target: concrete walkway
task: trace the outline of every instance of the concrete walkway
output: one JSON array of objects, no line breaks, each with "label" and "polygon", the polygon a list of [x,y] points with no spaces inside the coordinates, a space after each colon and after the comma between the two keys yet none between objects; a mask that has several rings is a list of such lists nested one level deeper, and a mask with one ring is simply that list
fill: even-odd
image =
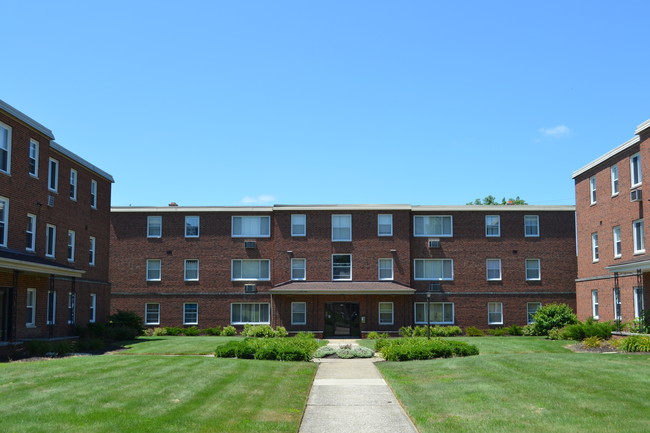
[{"label": "concrete walkway", "polygon": [[[370,432],[377,433],[417,433],[417,431],[375,366],[375,359],[319,359],[319,367],[312,387],[304,416],[298,433],[323,433],[327,432],[346,433]],[[333,340],[330,345],[335,347],[344,344],[357,344],[352,341]]]}]

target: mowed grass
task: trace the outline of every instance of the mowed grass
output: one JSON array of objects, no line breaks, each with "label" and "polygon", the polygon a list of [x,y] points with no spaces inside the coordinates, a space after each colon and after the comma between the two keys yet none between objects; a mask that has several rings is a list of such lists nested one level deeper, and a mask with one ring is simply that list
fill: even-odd
[{"label": "mowed grass", "polygon": [[478,345],[482,355],[472,357],[404,362],[384,362],[376,364],[414,421],[421,433],[474,433],[481,432],[500,433],[548,433],[552,432],[589,433],[606,432],[611,433],[650,432],[650,356],[646,355],[574,353],[562,347],[571,342],[546,340],[528,337],[452,337]]},{"label": "mowed grass", "polygon": [[223,359],[195,356],[129,356],[105,355],[88,357],[75,357],[51,360],[0,364],[0,432],[64,432],[68,433],[81,432],[105,433],[126,432],[174,432],[297,432],[316,368],[314,363]]},{"label": "mowed grass", "polygon": [[230,341],[238,341],[243,340],[243,337],[198,336],[187,337],[185,336],[156,336],[154,337],[139,337],[137,340],[121,343],[127,350],[119,352],[119,354],[159,354],[178,355],[201,354],[214,354],[215,350],[218,345],[224,344]]}]

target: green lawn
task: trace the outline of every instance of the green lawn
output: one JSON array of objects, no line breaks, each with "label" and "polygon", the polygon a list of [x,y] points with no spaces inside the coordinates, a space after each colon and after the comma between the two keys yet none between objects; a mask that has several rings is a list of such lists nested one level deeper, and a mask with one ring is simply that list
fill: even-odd
[{"label": "green lawn", "polygon": [[243,339],[243,337],[192,336],[194,337],[176,336],[158,336],[154,337],[140,337],[135,341],[121,343],[129,349],[118,354],[208,354],[214,354],[216,347],[229,341],[238,341]]},{"label": "green lawn", "polygon": [[581,354],[570,352],[562,347],[570,342],[552,341],[528,337],[452,337],[478,345],[482,355],[472,357],[396,363],[384,362],[376,364],[422,433],[430,432],[548,433],[554,432],[587,433],[607,432],[611,433],[650,432],[650,356],[619,354]]}]

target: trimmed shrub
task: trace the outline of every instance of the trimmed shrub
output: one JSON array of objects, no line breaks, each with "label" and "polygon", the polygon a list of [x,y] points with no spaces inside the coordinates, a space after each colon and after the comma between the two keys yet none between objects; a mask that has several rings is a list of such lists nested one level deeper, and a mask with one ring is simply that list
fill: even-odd
[{"label": "trimmed shrub", "polygon": [[223,328],[221,334],[223,336],[235,336],[237,333],[236,329],[234,326],[230,325]]},{"label": "trimmed shrub", "polygon": [[507,335],[507,330],[503,328],[495,328],[493,329],[488,329],[487,332],[489,335],[496,336],[503,336]]},{"label": "trimmed shrub", "polygon": [[299,338],[314,339],[315,337],[314,333],[310,332],[299,332],[293,337],[295,338]]},{"label": "trimmed shrub", "polygon": [[280,326],[276,327],[275,330],[269,325],[255,325],[245,324],[241,335],[248,337],[259,338],[270,338],[287,337],[288,333],[284,327]]},{"label": "trimmed shrub", "polygon": [[242,359],[257,359],[291,361],[310,361],[319,344],[315,339],[307,338],[248,338],[239,342],[232,342],[216,347],[215,356],[220,357],[236,357]]},{"label": "trimmed shrub", "polygon": [[220,336],[222,332],[222,328],[219,326],[215,326],[217,327],[203,329],[202,331],[205,335],[210,336]]},{"label": "trimmed shrub", "polygon": [[560,336],[562,339],[582,341],[583,340],[590,337],[598,337],[602,340],[608,339],[611,337],[613,326],[610,322],[597,322],[593,320],[593,317],[584,322],[566,326],[560,332]]},{"label": "trimmed shrub", "polygon": [[545,336],[553,329],[558,328],[558,329],[568,325],[572,325],[578,323],[577,317],[571,308],[565,304],[548,304],[538,309],[534,317],[534,323],[531,325],[533,334]]},{"label": "trimmed shrub", "polygon": [[277,326],[274,331],[275,335],[273,336],[283,338],[285,337],[288,337],[288,333],[285,327],[281,326]]},{"label": "trimmed shrub", "polygon": [[374,351],[368,348],[359,346],[361,347],[350,348],[348,349],[341,349],[336,352],[339,357],[344,359],[361,358],[370,358],[374,356]]},{"label": "trimmed shrub", "polygon": [[375,341],[375,350],[379,352],[381,352],[382,349],[388,345],[389,345],[391,340],[385,339],[380,339]]},{"label": "trimmed shrub", "polygon": [[465,328],[465,333],[467,336],[471,336],[475,337],[484,336],[485,334],[483,331],[475,327],[471,326]]},{"label": "trimmed shrub", "polygon": [[322,358],[337,353],[337,351],[335,348],[325,345],[327,346],[322,346],[320,347],[314,352],[313,357],[316,358]]},{"label": "trimmed shrub", "polygon": [[172,336],[179,336],[183,334],[184,333],[184,329],[179,327],[166,327],[165,330],[165,335]]},{"label": "trimmed shrub", "polygon": [[225,358],[232,358],[236,357],[236,351],[240,343],[236,341],[229,341],[228,343],[218,346],[215,351],[215,356]]},{"label": "trimmed shrub", "polygon": [[144,327],[142,318],[138,314],[134,313],[136,312],[119,310],[114,314],[109,317],[109,327],[125,327],[130,328],[134,331],[136,336],[142,335],[144,331]]},{"label": "trimmed shrub", "polygon": [[477,355],[479,352],[477,347],[464,342],[443,340],[439,338],[432,339],[418,338],[402,338],[404,339],[386,340],[379,340],[388,342],[381,348],[382,357],[389,361],[397,361],[420,360],[438,358],[448,358],[454,356],[462,356]]},{"label": "trimmed shrub", "polygon": [[152,331],[151,335],[154,336],[163,336],[167,335],[166,333],[166,329],[161,327],[157,327],[150,330]]},{"label": "trimmed shrub", "polygon": [[508,335],[513,336],[519,336],[523,335],[524,328],[520,326],[516,325],[512,325],[512,326],[505,328],[506,331]]},{"label": "trimmed shrub", "polygon": [[123,326],[119,326],[111,325],[106,328],[104,332],[104,339],[111,341],[117,341],[134,340],[140,333],[135,329],[131,327]]},{"label": "trimmed shrub", "polygon": [[618,344],[618,348],[627,352],[650,352],[650,336],[632,335],[621,340]]},{"label": "trimmed shrub", "polygon": [[413,337],[413,328],[410,326],[406,327],[401,327],[399,330],[399,335],[402,337]]},{"label": "trimmed shrub", "polygon": [[200,332],[199,328],[195,326],[192,326],[188,328],[184,328],[182,332],[184,336],[197,336],[201,333]]}]

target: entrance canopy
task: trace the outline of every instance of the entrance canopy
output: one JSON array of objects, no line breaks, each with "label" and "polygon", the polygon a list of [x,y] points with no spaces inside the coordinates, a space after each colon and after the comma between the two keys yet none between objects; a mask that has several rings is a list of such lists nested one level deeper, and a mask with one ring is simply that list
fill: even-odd
[{"label": "entrance canopy", "polygon": [[72,277],[81,277],[86,271],[77,269],[54,262],[40,257],[19,252],[7,249],[0,249],[0,269],[16,270],[31,273]]},{"label": "entrance canopy", "polygon": [[303,282],[295,281],[277,285],[269,291],[273,294],[300,295],[304,294],[309,295],[325,295],[330,294],[353,295],[368,295],[373,294],[396,295],[411,295],[415,293],[415,289],[409,287],[398,283],[385,281],[373,282],[332,281],[326,282]]},{"label": "entrance canopy", "polygon": [[650,272],[650,256],[646,255],[637,257],[634,259],[608,266],[606,268],[608,271],[613,273],[616,272],[635,272],[639,270],[642,272]]}]

